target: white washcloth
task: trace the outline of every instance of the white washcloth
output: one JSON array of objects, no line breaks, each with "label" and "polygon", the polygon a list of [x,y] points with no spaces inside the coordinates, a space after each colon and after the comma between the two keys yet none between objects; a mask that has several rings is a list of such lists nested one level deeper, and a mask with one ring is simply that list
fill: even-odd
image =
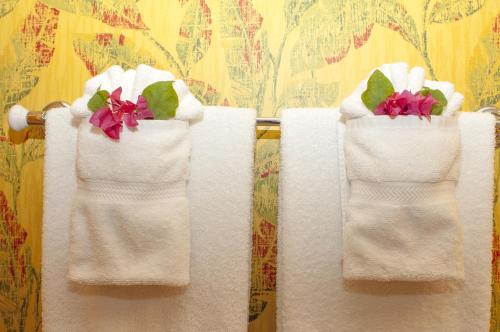
[{"label": "white washcloth", "polygon": [[494,120],[490,115],[478,114],[461,114],[459,121],[461,132],[461,165],[456,194],[464,224],[465,280],[462,284],[448,282],[421,283],[356,281],[346,282],[342,275],[342,234],[341,195],[339,187],[345,190],[346,184],[339,180],[343,165],[339,166],[338,133],[338,111],[326,110],[287,110],[283,112],[282,120],[279,233],[277,289],[277,317],[278,331],[294,331],[385,332],[488,331],[490,314],[491,280],[491,243],[493,180]]},{"label": "white washcloth", "polygon": [[192,145],[188,191],[191,220],[191,283],[185,288],[174,288],[151,286],[117,287],[113,286],[89,287],[70,282],[66,277],[67,271],[71,205],[78,186],[75,170],[77,129],[67,108],[49,111],[46,126],[46,137],[42,273],[42,288],[43,328],[45,332],[60,331],[85,332],[118,331],[178,331],[182,332],[203,331],[247,331],[251,248],[251,220],[253,177],[253,149],[255,137],[255,111],[217,107],[206,107],[204,120],[191,126]]},{"label": "white washcloth", "polygon": [[455,196],[455,190],[459,167],[460,135],[456,116],[452,117],[433,116],[431,121],[413,116],[391,118],[386,115],[347,120],[344,140],[345,164],[350,190],[344,207],[343,270],[345,279],[361,279],[385,281],[395,280],[404,281],[423,281],[463,279],[463,261],[462,228]]},{"label": "white washcloth", "polygon": [[201,104],[190,92],[186,84],[181,80],[175,80],[174,75],[167,71],[160,70],[143,64],[139,64],[136,69],[130,69],[125,71],[120,66],[116,65],[110,67],[105,71],[91,78],[85,83],[83,96],[75,100],[70,108],[72,114],[76,117],[83,118],[88,117],[93,113],[88,109],[87,104],[90,99],[99,89],[106,90],[110,93],[118,87],[122,87],[122,92],[121,99],[136,102],[138,97],[147,86],[158,81],[174,81],[173,87],[177,94],[179,101],[179,105],[176,112],[175,119],[190,121],[202,118],[203,114],[203,109]]},{"label": "white washcloth", "polygon": [[[408,73],[408,64],[404,63],[394,63],[390,64],[385,64],[372,70],[368,76],[369,78],[373,72],[378,69],[392,82],[395,92],[401,92],[404,90],[408,90],[413,93],[420,91],[424,86],[433,89],[438,89],[443,93],[447,100],[447,105],[443,111],[442,116],[447,117],[451,116],[461,108],[463,101],[463,95],[455,91],[454,85],[451,82],[426,80],[425,77],[425,70],[420,67],[413,67]],[[351,94],[343,100],[340,106],[340,110],[348,119],[352,119],[367,116],[374,116],[373,112],[367,108],[361,100],[361,96],[367,87],[367,78],[361,82]]]},{"label": "white washcloth", "polygon": [[111,140],[95,127],[84,119],[78,128],[77,149],[77,165],[78,189],[73,206],[70,249],[69,276],[72,281],[93,284],[157,284],[173,286],[183,286],[189,284],[190,248],[189,209],[186,190],[189,168],[190,143],[189,125],[186,121],[142,120],[135,131],[124,128],[119,142]]}]

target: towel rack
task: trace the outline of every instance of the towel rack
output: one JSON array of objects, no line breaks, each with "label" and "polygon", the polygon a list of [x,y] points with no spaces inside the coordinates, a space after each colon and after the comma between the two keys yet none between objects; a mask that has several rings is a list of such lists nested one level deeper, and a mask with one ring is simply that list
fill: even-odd
[{"label": "towel rack", "polygon": [[[41,112],[32,112],[19,105],[15,105],[9,110],[8,119],[10,128],[16,131],[20,131],[29,126],[36,125],[45,125],[46,112],[53,108],[64,107],[68,107],[69,103],[62,101],[55,101],[45,106]],[[485,112],[493,114],[496,118],[497,138],[497,146],[500,141],[500,109],[494,106],[486,106],[477,110],[477,112]],[[280,126],[280,119],[278,118],[259,117],[256,120],[256,126]]]},{"label": "towel rack", "polygon": [[[14,105],[9,111],[8,117],[9,127],[16,131],[20,131],[29,126],[36,126],[45,124],[46,114],[50,109],[54,108],[65,107],[69,107],[68,103],[64,101],[55,101],[45,106],[42,110],[37,112],[29,111],[20,105]],[[260,117],[256,119],[256,126],[280,126],[280,118]]]}]

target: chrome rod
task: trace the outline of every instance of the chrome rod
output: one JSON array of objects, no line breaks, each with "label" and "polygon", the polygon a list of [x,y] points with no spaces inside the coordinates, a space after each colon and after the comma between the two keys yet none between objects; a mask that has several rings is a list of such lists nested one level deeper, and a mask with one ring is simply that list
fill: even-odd
[{"label": "chrome rod", "polygon": [[256,125],[259,126],[280,126],[281,122],[282,121],[278,118],[256,118]]},{"label": "chrome rod", "polygon": [[[45,106],[41,112],[32,112],[25,109],[18,105],[12,108],[9,114],[12,113],[12,118],[21,119],[25,119],[26,125],[30,126],[35,125],[44,125],[46,112],[53,108],[66,107],[68,106],[68,103],[61,101],[55,101]],[[274,118],[260,117],[256,119],[256,126],[268,126],[275,127],[280,126],[281,122],[280,118]],[[497,107],[493,106],[487,106],[481,108],[476,111],[479,112],[485,112],[490,113],[494,115],[496,119],[496,125],[497,129],[500,129],[500,111]]]}]

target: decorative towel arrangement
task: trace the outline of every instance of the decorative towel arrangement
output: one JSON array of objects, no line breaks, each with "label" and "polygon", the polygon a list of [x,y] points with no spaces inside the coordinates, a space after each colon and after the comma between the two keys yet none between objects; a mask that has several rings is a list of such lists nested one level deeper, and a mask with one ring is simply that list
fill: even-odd
[{"label": "decorative towel arrangement", "polygon": [[495,121],[493,116],[487,114],[461,113],[458,121],[460,134],[459,173],[455,194],[463,223],[465,276],[463,282],[404,282],[346,281],[343,276],[343,231],[341,187],[343,194],[348,188],[345,179],[345,166],[339,163],[344,144],[337,144],[339,137],[343,139],[344,125],[339,121],[340,113],[333,109],[295,109],[282,112],[281,131],[281,152],[277,286],[277,318],[278,332],[310,331],[325,332],[334,330],[344,332],[359,331],[384,332],[485,331],[489,329],[491,289],[491,241],[493,186],[493,164]]},{"label": "decorative towel arrangement", "polygon": [[86,121],[79,125],[77,143],[78,149],[77,158],[78,190],[75,199],[72,217],[71,244],[71,258],[68,275],[73,281],[95,284],[161,284],[173,286],[183,286],[189,283],[190,249],[189,208],[186,192],[186,182],[189,170],[190,140],[188,123],[181,121],[144,121],[137,132],[124,131],[119,143],[110,140]]},{"label": "decorative towel arrangement", "polygon": [[92,112],[88,107],[88,103],[98,90],[112,91],[119,87],[123,87],[122,95],[124,99],[128,99],[133,101],[138,99],[139,95],[143,92],[144,88],[156,82],[163,81],[172,81],[174,89],[178,97],[179,103],[177,111],[175,115],[175,119],[192,121],[203,117],[203,112],[200,112],[201,103],[190,93],[186,84],[181,80],[175,80],[174,75],[166,71],[156,69],[147,65],[141,64],[135,69],[130,69],[125,71],[119,66],[112,66],[105,71],[91,78],[85,83],[83,96],[75,100],[70,108],[72,114],[76,117],[85,118],[91,116]]},{"label": "decorative towel arrangement", "polygon": [[[341,110],[325,109],[284,110],[282,117],[277,293],[277,331],[364,331],[369,326],[369,331],[485,331],[489,323],[490,242],[495,119],[487,114],[457,114],[463,98],[450,83],[424,80],[423,70],[400,63],[379,67],[342,103]],[[43,327],[45,331],[247,331],[251,248],[251,218],[255,110],[201,106],[182,81],[175,81],[172,74],[141,65],[135,70],[124,71],[116,65],[87,83],[84,96],[73,103],[70,113],[66,107],[48,112],[46,132],[42,278]],[[152,285],[181,286],[187,287],[157,287]],[[109,287],[128,284],[136,287]]]},{"label": "decorative towel arrangement", "polygon": [[[168,113],[187,114],[179,117],[188,120],[198,119],[203,113],[202,105],[188,92],[184,92],[170,109],[160,110],[160,100],[168,98],[159,94],[167,92],[173,78],[170,73],[142,65],[136,70],[123,71],[119,66],[114,66],[89,81],[86,85],[84,97],[77,100],[72,107],[72,113],[81,119],[77,138],[77,164],[78,188],[73,206],[70,251],[69,278],[79,283],[128,285],[137,284],[155,284],[173,286],[184,286],[189,283],[190,251],[189,203],[186,194],[191,146],[189,125],[187,121],[171,120],[139,120],[150,117],[165,119]],[[148,89],[159,84],[164,84],[151,93]],[[172,87],[180,84],[171,84],[172,97],[178,98]],[[89,98],[89,91],[97,86],[93,96]],[[158,79],[159,83],[150,84],[152,79]],[[134,97],[139,100],[137,105],[133,103]],[[138,91],[142,91],[141,97],[136,96]],[[141,102],[148,105],[140,108]],[[90,121],[85,117],[91,115]]]},{"label": "decorative towel arrangement", "polygon": [[420,68],[414,68],[408,76],[406,64],[383,65],[373,72],[366,84],[367,88],[360,95],[358,90],[342,104],[339,111],[347,117],[343,149],[345,153],[345,167],[350,190],[344,207],[345,219],[343,234],[343,273],[345,278],[386,281],[396,280],[404,281],[462,280],[464,275],[462,225],[455,195],[455,190],[459,172],[460,135],[456,113],[460,103],[450,105],[445,96],[459,96],[454,99],[462,99],[453,89],[452,83],[423,81]]},{"label": "decorative towel arrangement", "polygon": [[[191,143],[190,175],[187,190],[191,222],[190,283],[185,287],[164,287],[137,285],[133,287],[89,286],[71,282],[67,277],[70,255],[68,251],[72,206],[77,190],[78,178],[75,170],[77,139],[79,132],[68,109],[54,109],[47,113],[46,127],[44,195],[44,213],[42,251],[42,306],[43,330],[49,332],[58,331],[86,332],[129,331],[169,332],[216,331],[247,331],[251,260],[251,223],[253,176],[253,151],[255,139],[255,110],[220,107],[205,107],[203,120],[190,125]],[[126,140],[125,127],[119,144]],[[163,216],[168,216],[170,212],[166,208]],[[135,267],[131,261],[129,267],[132,271]],[[145,120],[137,129],[144,128]]]}]

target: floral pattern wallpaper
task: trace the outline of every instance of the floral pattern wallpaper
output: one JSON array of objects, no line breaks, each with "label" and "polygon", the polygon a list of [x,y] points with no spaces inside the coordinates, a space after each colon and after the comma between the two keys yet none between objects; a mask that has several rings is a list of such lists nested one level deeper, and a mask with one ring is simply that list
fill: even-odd
[{"label": "floral pattern wallpaper", "polygon": [[[41,240],[43,169],[43,128],[33,128],[17,134],[8,129],[6,115],[10,105],[20,103],[32,110],[40,110],[52,100],[72,101],[81,94],[83,82],[114,63],[129,68],[144,63],[168,70],[186,81],[200,100],[207,105],[226,105],[257,108],[260,116],[275,117],[285,107],[329,107],[338,105],[367,74],[371,68],[386,62],[403,61],[426,68],[428,74],[435,79],[452,81],[466,97],[464,111],[472,111],[482,106],[500,104],[500,1],[491,0],[272,0],[0,0],[0,170],[0,331],[41,331]],[[258,129],[255,164],[252,277],[249,310],[249,331],[275,331],[276,242],[279,164],[279,131]],[[493,224],[493,245],[492,308],[491,331],[500,331],[500,223]],[[500,216],[500,204],[495,205],[495,216]]]}]

